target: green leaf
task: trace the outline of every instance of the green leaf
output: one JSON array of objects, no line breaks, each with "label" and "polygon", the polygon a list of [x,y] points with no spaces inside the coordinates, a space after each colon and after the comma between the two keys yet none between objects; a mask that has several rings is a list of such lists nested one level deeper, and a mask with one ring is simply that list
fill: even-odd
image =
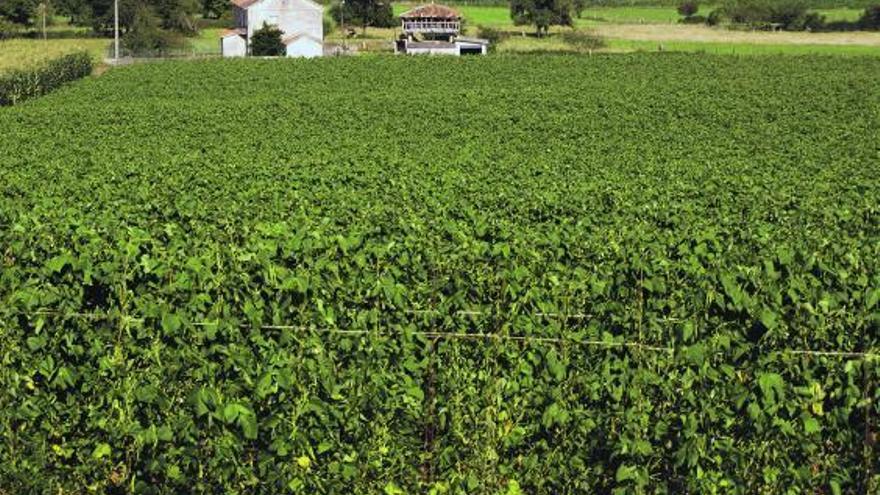
[{"label": "green leaf", "polygon": [[869,294],[867,298],[866,306],[868,310],[872,309],[873,307],[877,305],[878,301],[880,301],[880,287],[872,290]]},{"label": "green leaf", "polygon": [[842,490],[839,481],[835,479],[832,479],[829,484],[830,485],[831,493],[834,495],[840,495],[842,494]]},{"label": "green leaf", "polygon": [[384,490],[385,495],[402,495],[406,493],[401,489],[400,489],[392,480],[385,485]]},{"label": "green leaf", "polygon": [[618,468],[616,472],[615,479],[618,482],[637,480],[639,478],[638,467],[626,465],[622,463]]},{"label": "green leaf", "polygon": [[778,323],[778,315],[774,312],[766,308],[761,311],[760,320],[761,322],[767,329],[772,330],[776,328]]},{"label": "green leaf", "polygon": [[803,421],[804,423],[805,433],[810,434],[817,433],[821,431],[821,427],[819,423],[815,418],[811,417],[805,417]]},{"label": "green leaf", "polygon": [[75,260],[69,253],[63,253],[65,254],[58,255],[52,258],[46,262],[46,266],[50,272],[55,273],[62,271],[65,266],[72,264]]},{"label": "green leaf", "polygon": [[562,364],[555,350],[552,349],[547,352],[546,359],[547,367],[550,372],[556,381],[561,381],[565,378],[566,368],[564,364]]},{"label": "green leaf", "polygon": [[237,423],[242,430],[246,439],[256,439],[258,431],[256,417],[251,409],[239,403],[230,403],[224,409],[223,414],[224,420],[228,423]]},{"label": "green leaf", "polygon": [[770,405],[775,404],[784,399],[784,388],[785,384],[783,379],[779,374],[773,373],[764,373],[759,376],[758,381],[759,385],[766,403]]},{"label": "green leaf", "polygon": [[421,388],[417,386],[407,387],[406,392],[407,394],[419,401],[424,401],[424,394]]},{"label": "green leaf", "polygon": [[99,443],[94,449],[91,455],[92,459],[99,459],[110,456],[112,452],[110,445],[106,443]]},{"label": "green leaf", "polygon": [[181,321],[180,317],[173,313],[164,313],[161,320],[161,324],[164,335],[174,335],[181,327]]}]

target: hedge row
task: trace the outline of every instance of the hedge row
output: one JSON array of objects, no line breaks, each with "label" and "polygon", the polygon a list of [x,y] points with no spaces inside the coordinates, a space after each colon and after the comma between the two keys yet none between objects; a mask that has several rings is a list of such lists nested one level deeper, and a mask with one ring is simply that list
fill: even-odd
[{"label": "hedge row", "polygon": [[94,66],[91,56],[86,52],[76,52],[59,57],[42,66],[31,69],[13,71],[0,77],[0,106],[13,105],[22,101],[49,93],[67,83],[90,75]]}]

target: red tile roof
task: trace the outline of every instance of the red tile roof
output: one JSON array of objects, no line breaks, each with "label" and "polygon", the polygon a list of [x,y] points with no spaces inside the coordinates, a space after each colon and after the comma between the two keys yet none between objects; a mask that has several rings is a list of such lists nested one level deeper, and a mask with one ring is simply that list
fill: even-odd
[{"label": "red tile roof", "polygon": [[403,13],[398,17],[402,18],[432,18],[453,19],[457,19],[461,17],[457,11],[447,6],[431,3],[433,4],[424,5],[417,7]]},{"label": "red tile roof", "polygon": [[221,34],[221,39],[226,37],[235,35],[242,36],[246,36],[248,31],[244,28],[236,28],[234,29],[228,29],[224,30]]}]

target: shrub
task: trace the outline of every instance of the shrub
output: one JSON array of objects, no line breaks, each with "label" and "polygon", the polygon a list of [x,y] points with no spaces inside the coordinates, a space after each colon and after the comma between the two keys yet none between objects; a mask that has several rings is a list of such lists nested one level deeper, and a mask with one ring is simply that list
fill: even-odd
[{"label": "shrub", "polygon": [[262,28],[254,32],[251,42],[251,54],[255,56],[284,56],[286,52],[286,48],[282,41],[282,31],[276,26],[264,23]]},{"label": "shrub", "polygon": [[605,40],[594,32],[588,31],[567,31],[562,34],[562,39],[568,44],[579,51],[587,51],[602,48],[606,46]]},{"label": "shrub", "polygon": [[747,25],[756,28],[766,28],[779,27],[786,30],[802,30],[809,29],[814,30],[822,28],[824,24],[824,18],[818,14],[810,12],[808,3],[804,0],[727,0],[722,7],[723,13],[734,23]]},{"label": "shrub", "polygon": [[87,52],[77,52],[57,58],[38,68],[26,70],[17,70],[0,77],[0,106],[17,104],[22,101],[48,93],[67,83],[90,75],[93,69],[93,60]]},{"label": "shrub", "polygon": [[803,18],[803,22],[802,26],[804,30],[814,31],[818,31],[824,29],[826,22],[826,17],[815,12],[810,12]]},{"label": "shrub", "polygon": [[707,23],[707,17],[699,15],[694,15],[692,16],[685,17],[680,20],[681,23],[686,24],[702,24]]},{"label": "shrub", "polygon": [[326,36],[330,33],[336,29],[336,24],[333,19],[326,16],[322,17],[322,26],[324,35]]},{"label": "shrub", "polygon": [[679,14],[687,18],[694,16],[698,12],[699,8],[699,3],[695,0],[685,0],[678,6],[677,10]]},{"label": "shrub", "polygon": [[22,30],[22,26],[4,20],[0,17],[0,40],[11,38],[17,36],[20,32]]},{"label": "shrub", "polygon": [[739,24],[750,24],[765,21],[769,18],[769,7],[763,0],[727,0],[722,7],[723,13],[731,22]]},{"label": "shrub", "polygon": [[488,51],[493,52],[497,50],[498,44],[508,36],[507,33],[502,30],[495,28],[486,26],[478,25],[476,34],[478,38],[486,39],[489,42]]},{"label": "shrub", "polygon": [[488,40],[491,43],[497,43],[501,41],[507,37],[507,33],[502,30],[487,26],[477,26],[477,37]]},{"label": "shrub", "polygon": [[780,25],[783,29],[790,30],[803,30],[808,14],[808,5],[802,0],[775,0],[769,4],[768,10],[769,14],[765,20],[771,23]]},{"label": "shrub", "polygon": [[722,22],[723,18],[723,11],[719,9],[712,10],[706,19],[706,24],[710,26],[714,26],[718,25]]},{"label": "shrub", "polygon": [[875,5],[866,8],[858,22],[858,24],[861,29],[872,30],[880,30],[880,5]]}]

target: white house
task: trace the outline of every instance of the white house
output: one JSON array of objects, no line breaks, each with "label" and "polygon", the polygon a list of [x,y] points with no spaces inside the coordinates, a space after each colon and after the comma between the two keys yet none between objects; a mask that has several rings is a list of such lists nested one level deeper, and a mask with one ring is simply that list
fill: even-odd
[{"label": "white house", "polygon": [[282,40],[286,47],[286,54],[290,57],[310,57],[321,56],[323,52],[323,7],[311,0],[232,0],[236,28],[224,31],[221,37],[221,52],[224,57],[246,56],[249,52],[250,40],[255,32],[265,24],[277,26],[283,33]]}]

